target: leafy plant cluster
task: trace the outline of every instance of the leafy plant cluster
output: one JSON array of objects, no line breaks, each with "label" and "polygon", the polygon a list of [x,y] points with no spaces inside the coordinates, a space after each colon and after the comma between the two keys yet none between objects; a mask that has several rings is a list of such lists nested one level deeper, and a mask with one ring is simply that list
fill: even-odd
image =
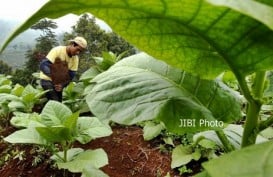
[{"label": "leafy plant cluster", "polygon": [[[115,31],[144,52],[138,54],[119,61],[106,71],[96,75],[85,89],[87,103],[91,111],[95,116],[104,121],[111,121],[121,124],[130,125],[145,121],[155,120],[162,123],[167,130],[175,134],[194,133],[202,133],[196,136],[194,143],[188,146],[177,146],[173,152],[175,159],[172,163],[173,168],[185,164],[191,160],[198,160],[208,150],[214,153],[215,143],[221,146],[227,153],[218,158],[210,160],[202,164],[204,171],[195,175],[196,177],[261,176],[272,176],[272,141],[265,140],[259,141],[259,135],[270,128],[273,123],[273,115],[263,116],[264,105],[272,105],[271,91],[267,88],[272,88],[267,76],[273,68],[273,62],[272,1],[268,0],[259,1],[247,0],[204,0],[198,1],[186,0],[182,2],[177,0],[171,1],[144,1],[136,3],[132,1],[99,2],[93,1],[86,1],[81,3],[78,8],[73,5],[79,1],[73,0],[67,1],[63,9],[64,2],[60,0],[54,0],[47,3],[21,26],[7,41],[3,46],[4,47],[17,35],[28,28],[39,19],[44,18],[46,13],[49,17],[55,18],[70,12],[79,14],[87,11],[106,21]],[[223,83],[222,74],[230,71],[236,80],[235,84],[231,83],[238,93]],[[245,112],[242,112],[241,107],[242,95],[246,106]],[[234,122],[242,121],[244,126],[234,127]],[[190,120],[193,124],[181,124],[184,120]],[[158,131],[162,129],[161,123],[154,128]],[[60,5],[58,11],[56,11],[56,5]],[[269,18],[264,18],[265,14],[269,14]],[[201,120],[207,122],[207,124],[201,124]],[[200,152],[199,147],[206,148]],[[179,158],[174,154],[182,154]],[[269,107],[269,112],[273,110]],[[213,137],[213,141],[209,140]]]},{"label": "leafy plant cluster", "polygon": [[28,113],[32,112],[35,105],[41,105],[44,103],[45,99],[43,99],[43,95],[47,92],[38,88],[34,88],[31,84],[29,84],[25,87],[19,84],[17,84],[13,85],[12,81],[10,76],[0,75],[0,110],[1,122],[6,122],[2,124],[8,124],[9,118],[11,117],[13,112],[19,111],[24,112],[28,112]]},{"label": "leafy plant cluster", "polygon": [[41,114],[33,113],[29,113],[15,112],[11,120],[11,124],[19,129],[10,135],[4,138],[4,140],[11,143],[36,144],[46,148],[52,154],[51,159],[55,161],[59,169],[65,169],[75,173],[82,173],[82,177],[101,176],[108,176],[98,169],[107,164],[108,160],[107,155],[103,149],[89,150],[84,150],[81,148],[74,148],[73,146],[75,141],[85,144],[96,138],[107,136],[109,136],[112,132],[110,127],[102,123],[95,117],[85,117],[79,116],[79,112],[74,113],[67,107],[63,104],[55,101],[49,101],[42,110]]},{"label": "leafy plant cluster", "polygon": [[88,93],[88,89],[86,88],[92,87],[92,79],[99,74],[105,71],[117,62],[122,59],[122,57],[128,52],[126,51],[118,55],[117,55],[111,52],[102,52],[102,57],[93,57],[95,62],[94,65],[87,70],[83,73],[81,74],[77,82],[72,82],[64,89],[63,94],[63,104],[67,105],[73,112],[79,111],[81,113],[89,113],[90,111],[85,98]]},{"label": "leafy plant cluster", "polygon": [[[110,127],[101,123],[96,117],[82,117],[78,114],[85,112],[84,107],[85,103],[83,97],[82,87],[83,83],[72,83],[65,89],[64,93],[65,99],[64,103],[50,101],[45,105],[45,98],[41,97],[47,92],[40,89],[36,89],[32,86],[30,84],[25,87],[18,84],[13,85],[9,76],[1,75],[0,97],[1,99],[1,125],[5,122],[6,126],[10,123],[20,130],[2,139],[10,143],[35,144],[42,148],[43,147],[52,154],[51,158],[57,165],[61,169],[67,169],[72,172],[82,173],[84,177],[95,175],[95,176],[108,176],[98,169],[108,163],[107,154],[101,149],[84,151],[82,148],[73,148],[74,142],[78,141],[83,144],[85,144],[96,138],[110,135],[112,132]],[[3,159],[3,163],[12,158],[17,158],[15,157],[21,154],[16,154],[8,148]],[[44,108],[40,114],[33,111],[34,107],[38,105]],[[35,155],[33,163],[34,165],[40,161],[42,157],[36,156]],[[88,169],[83,167],[88,165]],[[91,165],[94,169],[90,169]],[[64,177],[66,174],[64,170]]]}]

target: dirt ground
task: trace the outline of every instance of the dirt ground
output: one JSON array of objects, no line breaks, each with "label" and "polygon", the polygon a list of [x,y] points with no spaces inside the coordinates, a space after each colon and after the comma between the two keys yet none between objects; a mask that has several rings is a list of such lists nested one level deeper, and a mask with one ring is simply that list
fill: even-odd
[{"label": "dirt ground", "polygon": [[[113,129],[113,134],[108,137],[101,138],[94,140],[89,143],[84,145],[76,144],[73,146],[88,149],[103,148],[106,152],[108,154],[109,164],[101,169],[111,177],[164,177],[169,172],[171,177],[181,177],[177,170],[172,170],[170,166],[171,162],[171,153],[160,151],[159,146],[159,140],[148,141],[144,141],[142,129],[136,126],[132,126],[128,127],[124,126],[115,126]],[[62,177],[64,172],[60,170],[52,168],[48,160],[49,154],[43,154],[39,153],[37,148],[29,145],[16,145],[16,146],[0,141],[0,158],[2,155],[0,170],[1,177]],[[3,163],[3,156],[24,150],[24,153],[21,158],[17,156],[17,158],[10,158],[7,162]],[[10,127],[1,132],[2,137],[6,136],[15,130],[11,127]],[[43,156],[43,160],[33,165],[34,160],[38,155]],[[80,177],[80,174],[66,172],[68,177]],[[194,168],[200,169],[198,163]],[[185,175],[182,177],[187,177],[192,175]],[[6,152],[8,148],[10,152]]]}]

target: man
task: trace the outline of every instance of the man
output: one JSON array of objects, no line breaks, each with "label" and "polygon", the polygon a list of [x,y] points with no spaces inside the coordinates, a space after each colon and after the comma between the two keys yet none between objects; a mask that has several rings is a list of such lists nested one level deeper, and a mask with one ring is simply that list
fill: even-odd
[{"label": "man", "polygon": [[[87,41],[82,37],[76,37],[72,40],[70,40],[70,42],[68,46],[60,46],[54,47],[42,61],[40,64],[40,73],[41,85],[44,90],[49,90],[46,95],[49,101],[50,100],[62,101],[62,91],[64,87],[68,85],[75,75],[76,72],[78,68],[79,59],[78,56],[83,50],[87,48]],[[67,66],[69,78],[68,82],[64,83],[56,83],[52,81],[53,75],[58,75],[58,73],[52,73],[54,68],[53,65],[56,64],[55,61],[56,59],[60,60],[66,64],[62,66]],[[64,72],[61,70],[58,72],[61,74],[64,74],[59,72]],[[57,68],[61,69],[62,68],[57,66]],[[56,70],[55,68],[54,71]]]}]

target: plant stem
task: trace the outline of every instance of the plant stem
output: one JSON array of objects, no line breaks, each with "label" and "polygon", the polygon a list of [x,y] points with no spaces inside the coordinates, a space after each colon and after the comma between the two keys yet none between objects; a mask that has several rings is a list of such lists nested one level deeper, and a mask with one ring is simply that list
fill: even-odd
[{"label": "plant stem", "polygon": [[241,146],[242,148],[250,145],[255,144],[256,139],[258,132],[258,119],[261,106],[262,105],[256,102],[249,102],[247,113],[246,123],[245,123]]},{"label": "plant stem", "polygon": [[264,90],[266,77],[266,71],[258,71],[260,72],[256,72],[256,76],[255,78],[253,90],[253,95],[254,93],[255,98],[260,99],[264,98],[263,97]]},{"label": "plant stem", "polygon": [[[64,158],[64,163],[68,162],[67,161],[67,155],[68,149],[69,147],[67,146],[69,146],[67,142],[65,140],[62,144],[62,148],[64,153],[63,160]],[[63,174],[64,177],[67,177],[66,169],[64,169]]]},{"label": "plant stem", "polygon": [[68,144],[65,140],[62,144],[62,148],[64,153],[63,160],[64,158],[64,163],[67,162],[67,154],[69,147],[69,142]]},{"label": "plant stem", "polygon": [[259,132],[260,132],[267,128],[273,124],[273,116],[268,117],[270,118],[266,118],[268,119],[264,121],[259,123],[259,127],[258,128]]},{"label": "plant stem", "polygon": [[258,71],[256,74],[255,80],[254,81],[254,85],[252,91],[252,96],[247,98],[248,102],[248,106],[247,110],[246,121],[243,134],[241,147],[245,147],[250,145],[255,144],[256,138],[258,133],[258,129],[259,115],[262,104],[262,100],[264,88],[266,72],[264,71]]},{"label": "plant stem", "polygon": [[218,137],[222,143],[224,147],[224,149],[226,152],[230,152],[235,150],[235,148],[230,142],[224,133],[223,130],[218,130],[216,131],[215,131]]}]

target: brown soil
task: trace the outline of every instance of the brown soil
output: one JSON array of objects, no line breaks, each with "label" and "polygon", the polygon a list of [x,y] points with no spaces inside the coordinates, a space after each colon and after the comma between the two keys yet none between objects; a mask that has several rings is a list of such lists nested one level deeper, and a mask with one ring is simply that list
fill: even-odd
[{"label": "brown soil", "polygon": [[[142,129],[136,126],[125,127],[123,126],[115,126],[113,129],[113,134],[108,137],[101,138],[94,140],[87,144],[83,145],[77,143],[74,147],[81,147],[85,149],[90,149],[103,148],[108,155],[109,160],[109,164],[101,169],[111,177],[164,177],[169,172],[172,177],[180,177],[177,171],[171,169],[170,165],[171,161],[171,154],[167,152],[160,152],[159,148],[160,140],[146,141],[143,140],[143,136]],[[48,161],[49,154],[38,152],[38,147],[27,145],[13,145],[0,141],[0,155],[1,159],[0,170],[1,177],[62,177],[64,172],[53,167],[53,165]],[[16,158],[12,157],[3,164],[4,157],[15,152],[19,152],[23,150],[24,152],[23,159]],[[15,130],[14,128],[7,128],[1,132],[2,137],[6,136]],[[43,160],[36,165],[33,165],[34,159],[39,156],[43,156]],[[80,174],[66,172],[68,177],[80,177]],[[198,163],[194,168],[200,169],[200,165]]]}]

